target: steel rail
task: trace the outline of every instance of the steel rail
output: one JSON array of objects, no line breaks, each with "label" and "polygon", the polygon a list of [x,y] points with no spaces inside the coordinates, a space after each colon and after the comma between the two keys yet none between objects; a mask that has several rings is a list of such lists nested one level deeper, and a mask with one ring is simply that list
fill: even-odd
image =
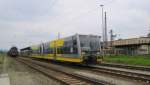
[{"label": "steel rail", "polygon": [[136,80],[141,81],[148,83],[150,83],[150,75],[144,74],[143,72],[143,74],[135,72],[127,71],[120,70],[116,69],[112,69],[108,67],[109,68],[105,67],[107,68],[103,67],[101,67],[90,65],[92,66],[88,66],[93,69],[90,69],[95,72],[103,73],[107,74],[112,75],[123,77],[126,77],[127,78]]},{"label": "steel rail", "polygon": [[85,84],[80,84],[82,83],[84,82],[88,85],[114,85],[112,84],[104,81],[96,80],[98,79],[88,78],[88,77],[77,74],[71,73],[67,71],[65,71],[51,67],[46,63],[38,61],[27,59],[29,60],[23,59],[19,59],[21,58],[17,59],[18,61],[22,62],[30,67],[35,69],[39,71],[48,76],[51,76],[48,71],[50,70],[61,73],[67,76],[71,76],[67,78],[70,78],[71,78],[70,82],[69,79],[66,80],[69,82],[64,81],[61,81],[63,80],[56,78],[54,75],[53,78],[63,83],[68,85],[73,84],[71,82],[72,78],[73,80],[77,80],[78,81],[74,81],[78,83],[76,84],[74,83],[74,85],[79,85],[78,84],[83,85],[85,85]]},{"label": "steel rail", "polygon": [[107,63],[102,63],[100,66],[102,65],[103,66],[115,67],[119,68],[123,68],[132,69],[146,71],[150,71],[150,67],[146,66],[141,66],[129,65],[121,64]]}]

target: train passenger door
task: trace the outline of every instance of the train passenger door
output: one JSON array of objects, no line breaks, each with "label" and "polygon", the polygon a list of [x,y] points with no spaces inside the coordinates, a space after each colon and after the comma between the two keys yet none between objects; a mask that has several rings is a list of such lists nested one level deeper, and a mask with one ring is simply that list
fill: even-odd
[{"label": "train passenger door", "polygon": [[42,44],[41,43],[40,47],[39,51],[40,49],[40,55],[43,56],[44,54],[44,45]]}]

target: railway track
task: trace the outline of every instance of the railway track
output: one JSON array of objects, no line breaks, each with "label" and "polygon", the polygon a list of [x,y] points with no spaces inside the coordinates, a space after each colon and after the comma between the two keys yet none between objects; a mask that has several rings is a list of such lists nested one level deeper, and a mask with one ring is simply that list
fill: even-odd
[{"label": "railway track", "polygon": [[106,66],[93,65],[89,66],[93,69],[90,69],[95,72],[108,74],[111,75],[117,76],[125,78],[132,79],[138,81],[147,82],[145,83],[150,83],[150,72],[143,72],[143,74],[141,70],[140,72],[136,70],[132,70],[119,68],[110,67]]},{"label": "railway track", "polygon": [[96,79],[88,78],[88,77],[77,74],[72,73],[67,71],[61,70],[63,69],[55,68],[48,65],[50,64],[46,63],[37,61],[34,60],[21,58],[17,58],[16,60],[23,63],[36,70],[42,73],[47,76],[52,78],[66,85],[112,85],[112,84],[107,82],[98,80]]},{"label": "railway track", "polygon": [[136,70],[149,71],[150,71],[150,67],[146,66],[139,66],[129,65],[121,64],[107,63],[102,63],[101,66],[115,67],[119,68],[123,68]]},{"label": "railway track", "polygon": [[[85,67],[83,65],[82,69],[83,69],[93,72],[93,73],[98,75],[99,73],[103,73],[107,75],[112,75],[117,77],[121,77],[127,79],[136,81],[140,82],[144,82],[148,84],[149,85],[150,83],[150,72],[145,74],[145,72],[139,72],[141,73],[134,71],[136,70],[127,69],[125,70],[121,68],[117,67],[118,68],[106,66],[92,65],[91,66]],[[56,72],[60,72],[66,75],[60,78],[56,78],[57,75],[56,75],[52,77],[55,77],[53,78],[65,84],[69,85],[71,84],[76,85],[80,84],[79,85],[83,84],[84,85],[112,85],[112,83],[109,82],[109,83],[105,81],[99,81],[99,80],[87,77],[77,74],[71,73],[66,71],[62,71],[62,69],[58,69],[51,67],[49,67],[49,63],[43,61],[39,61],[30,59],[27,59],[31,62],[37,65],[45,68],[49,70],[52,70]],[[69,67],[73,67],[74,69],[74,66],[70,65],[72,66],[66,66]],[[72,83],[74,82],[79,82],[76,84]],[[55,74],[59,74],[57,73],[53,73],[53,76]],[[67,81],[63,80],[64,77]],[[41,68],[37,68],[38,71]],[[45,73],[46,75],[48,74],[46,73]],[[61,77],[59,76],[60,74],[57,76]],[[69,81],[68,82],[68,83],[65,82]],[[27,60],[22,60],[25,61]],[[68,77],[65,76],[67,75]],[[27,62],[29,62],[28,60]],[[64,64],[63,66],[65,66]],[[36,65],[35,67],[37,67]],[[78,66],[77,67],[78,69]],[[50,74],[50,71],[49,72]],[[84,83],[81,83],[82,82]],[[114,82],[113,84],[114,85]]]}]

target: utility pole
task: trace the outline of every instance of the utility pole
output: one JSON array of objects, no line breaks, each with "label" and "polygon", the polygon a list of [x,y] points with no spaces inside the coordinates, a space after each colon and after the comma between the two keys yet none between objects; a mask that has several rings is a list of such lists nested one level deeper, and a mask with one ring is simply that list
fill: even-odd
[{"label": "utility pole", "polygon": [[110,45],[112,48],[112,44],[114,39],[113,30],[111,28],[110,33],[110,43],[111,41]]},{"label": "utility pole", "polygon": [[107,48],[108,46],[108,42],[107,44],[108,39],[107,32],[107,16],[105,11],[105,18],[103,19],[105,19],[104,32],[104,44],[105,42],[104,47]]}]

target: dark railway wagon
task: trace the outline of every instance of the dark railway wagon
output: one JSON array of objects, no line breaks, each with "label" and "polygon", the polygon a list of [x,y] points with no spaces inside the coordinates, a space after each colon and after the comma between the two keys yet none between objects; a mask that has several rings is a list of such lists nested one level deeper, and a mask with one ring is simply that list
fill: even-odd
[{"label": "dark railway wagon", "polygon": [[7,54],[8,56],[15,57],[19,56],[18,48],[16,47],[11,47]]}]

